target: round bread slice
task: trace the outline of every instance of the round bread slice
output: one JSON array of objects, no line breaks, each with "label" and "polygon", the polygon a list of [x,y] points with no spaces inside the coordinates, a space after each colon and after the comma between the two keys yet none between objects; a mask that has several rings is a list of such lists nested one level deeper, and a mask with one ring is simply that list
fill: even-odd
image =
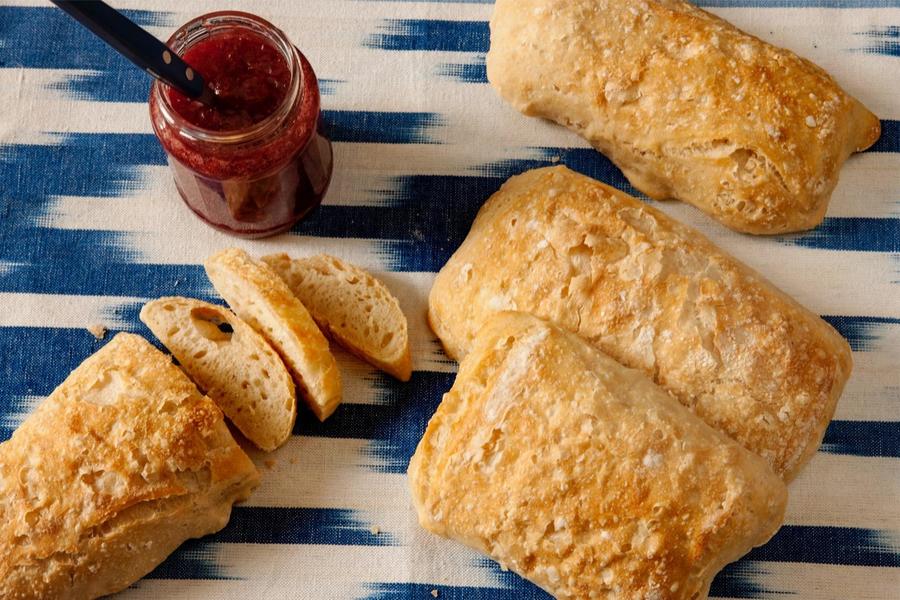
[{"label": "round bread slice", "polygon": [[225,414],[244,435],[262,450],[273,451],[290,437],[296,417],[296,396],[294,384],[283,362],[262,337],[227,308],[190,298],[165,297],[146,303],[140,313],[140,318],[178,360],[183,369],[203,392],[215,401]]},{"label": "round bread slice", "polygon": [[326,339],[307,310],[282,279],[266,264],[252,259],[245,251],[230,247],[210,257],[205,264],[206,273],[216,289],[239,317],[263,336],[281,356],[288,369],[301,389],[302,396],[312,411],[320,420],[324,420],[333,413],[341,399],[341,381],[337,364]]},{"label": "round bread slice", "polygon": [[411,364],[407,320],[396,299],[382,282],[359,268],[327,254],[292,260],[287,254],[274,254],[262,258],[288,285],[291,290],[309,310],[315,320],[332,338],[362,359],[402,381],[409,381],[411,374]]}]

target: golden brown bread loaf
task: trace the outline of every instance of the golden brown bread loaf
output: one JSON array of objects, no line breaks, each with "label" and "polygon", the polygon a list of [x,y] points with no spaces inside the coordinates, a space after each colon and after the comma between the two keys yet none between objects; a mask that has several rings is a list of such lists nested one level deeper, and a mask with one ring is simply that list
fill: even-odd
[{"label": "golden brown bread loaf", "polygon": [[452,358],[463,358],[489,314],[505,309],[522,310],[551,320],[580,335],[623,364],[642,369],[702,419],[766,459],[777,472],[789,480],[816,451],[853,365],[849,345],[832,327],[693,230],[628,195],[562,167],[534,170],[512,178],[482,207],[464,243],[437,276],[429,300],[429,322]]},{"label": "golden brown bread loaf", "polygon": [[714,575],[724,566],[770,538],[782,523],[787,495],[784,484],[761,459],[702,422],[639,371],[624,367],[575,335],[524,313],[500,313],[485,321],[455,380],[429,424],[409,467],[409,482],[420,522],[425,529],[478,549],[561,599],[605,598],[611,600],[705,598]]},{"label": "golden brown bread loaf", "polygon": [[246,498],[258,482],[258,471],[233,439],[218,408],[198,391],[182,372],[142,337],[121,333],[79,367],[30,415],[0,450],[0,599],[88,599],[120,591],[153,569],[185,540],[220,530],[228,522],[233,502]]},{"label": "golden brown bread loaf", "polygon": [[491,22],[491,47],[487,57],[487,76],[501,96],[524,114],[548,118],[577,132],[618,165],[636,188],[654,199],[676,198],[691,203],[733,229],[758,235],[810,229],[822,221],[841,166],[851,153],[870,147],[880,135],[880,121],[819,67],[789,51],[765,43],[717,17],[680,0],[497,0]]}]

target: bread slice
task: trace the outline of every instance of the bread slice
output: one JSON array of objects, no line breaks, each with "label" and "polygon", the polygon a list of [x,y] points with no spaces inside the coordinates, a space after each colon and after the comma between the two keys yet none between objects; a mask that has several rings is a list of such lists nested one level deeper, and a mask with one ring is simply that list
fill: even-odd
[{"label": "bread slice", "polygon": [[384,284],[368,273],[333,256],[320,255],[292,260],[287,254],[276,254],[263,257],[263,261],[282,277],[292,291],[307,308],[321,328],[335,340],[362,359],[402,381],[408,381],[411,375],[411,364],[407,320],[397,301]]},{"label": "bread slice", "polygon": [[146,303],[140,313],[140,318],[171,352],[194,382],[222,409],[225,414],[246,437],[263,450],[273,451],[290,437],[296,417],[296,397],[294,384],[284,364],[264,338],[225,307],[190,298],[166,297]]},{"label": "bread slice", "polygon": [[420,523],[429,531],[459,541],[488,555],[560,599],[604,598],[608,600],[706,598],[712,579],[720,568],[770,539],[783,520],[787,496],[786,486],[764,461],[700,420],[640,371],[624,367],[576,335],[524,313],[499,313],[484,323],[453,384],[429,424],[409,466],[408,478]]},{"label": "bread slice", "polygon": [[94,598],[122,590],[153,569],[186,540],[219,531],[228,522],[233,502],[246,499],[260,478],[255,466],[231,436],[219,409],[163,354],[138,335],[120,333],[69,375],[0,448],[0,594],[0,598],[34,599],[63,598],[76,600]]},{"label": "bread slice", "polygon": [[305,307],[290,290],[282,279],[266,264],[253,259],[243,250],[231,247],[212,256],[205,263],[206,273],[216,289],[239,317],[261,334],[281,356],[302,392],[302,396],[315,415],[322,421],[331,415],[341,401],[342,388],[338,366],[329,348],[328,342]]}]

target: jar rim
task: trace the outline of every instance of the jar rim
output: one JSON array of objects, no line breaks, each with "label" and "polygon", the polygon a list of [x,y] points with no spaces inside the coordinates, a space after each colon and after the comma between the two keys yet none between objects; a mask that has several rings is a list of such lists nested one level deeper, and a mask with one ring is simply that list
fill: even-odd
[{"label": "jar rim", "polygon": [[161,115],[170,125],[177,127],[180,133],[192,141],[232,144],[255,141],[268,135],[278,129],[299,100],[303,89],[303,73],[296,49],[284,32],[265,19],[243,11],[216,11],[194,18],[177,29],[167,40],[167,45],[180,57],[193,45],[220,32],[238,27],[249,30],[266,38],[284,57],[290,69],[290,81],[288,93],[273,113],[247,128],[221,131],[203,128],[189,122],[174,109],[167,94],[162,92],[166,85],[154,79],[152,90]]}]

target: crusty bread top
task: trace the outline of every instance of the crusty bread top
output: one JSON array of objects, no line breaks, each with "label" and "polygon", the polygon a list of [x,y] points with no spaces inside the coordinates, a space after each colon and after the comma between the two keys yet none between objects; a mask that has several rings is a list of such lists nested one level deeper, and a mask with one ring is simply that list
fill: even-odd
[{"label": "crusty bread top", "polygon": [[239,248],[227,248],[208,258],[205,264],[206,273],[216,289],[238,316],[263,336],[280,355],[297,383],[308,406],[319,419],[323,420],[330,416],[340,403],[342,391],[339,369],[326,339],[307,310],[282,279],[265,263],[255,260]]},{"label": "crusty bread top", "polygon": [[[246,437],[263,450],[273,451],[291,436],[296,416],[296,398],[294,384],[282,360],[262,337],[227,308],[190,298],[165,297],[146,303],[140,313],[140,318],[174,355],[184,370],[217,405]],[[231,331],[224,331],[219,327],[227,324]]]},{"label": "crusty bread top", "polygon": [[170,360],[141,337],[122,332],[70,374],[0,448],[0,583],[24,567],[46,560],[45,580],[51,577],[50,569],[64,564],[75,570],[80,563],[95,564],[99,557],[82,555],[81,549],[106,531],[122,527],[142,505],[185,497],[199,491],[207,495],[212,505],[246,498],[259,479],[255,467],[228,432],[219,409],[197,389]]},{"label": "crusty bread top", "polygon": [[334,256],[320,255],[292,260],[287,254],[274,254],[261,259],[283,278],[293,292],[310,312],[320,327],[357,356],[403,381],[408,381],[411,375],[411,359],[409,347],[407,320],[397,301],[384,284],[367,272]]},{"label": "crusty bread top", "polygon": [[775,471],[790,479],[815,452],[853,365],[849,345],[833,328],[692,229],[624,193],[561,166],[530,171],[512,178],[482,207],[466,240],[437,276],[429,298],[429,321],[452,357],[462,358],[489,314],[506,309],[526,311],[551,320],[580,335],[623,364],[642,369],[709,424],[725,432],[769,461]]},{"label": "crusty bread top", "polygon": [[570,333],[524,313],[499,313],[483,324],[471,350],[461,364],[456,381],[433,416],[409,466],[409,481],[421,524],[428,530],[481,550],[561,599],[597,597],[626,600],[638,598],[703,599],[717,570],[770,538],[781,524],[786,502],[786,487],[762,460],[699,420],[639,371],[626,368]]},{"label": "crusty bread top", "polygon": [[578,132],[620,167],[635,187],[654,199],[678,198],[695,205],[734,229],[751,233],[768,234],[812,228],[822,221],[842,164],[851,153],[869,147],[880,137],[880,120],[846,92],[821,68],[789,51],[766,43],[682,0],[497,0],[491,22],[491,47],[486,59],[488,79],[502,97],[525,114],[549,118]]}]

